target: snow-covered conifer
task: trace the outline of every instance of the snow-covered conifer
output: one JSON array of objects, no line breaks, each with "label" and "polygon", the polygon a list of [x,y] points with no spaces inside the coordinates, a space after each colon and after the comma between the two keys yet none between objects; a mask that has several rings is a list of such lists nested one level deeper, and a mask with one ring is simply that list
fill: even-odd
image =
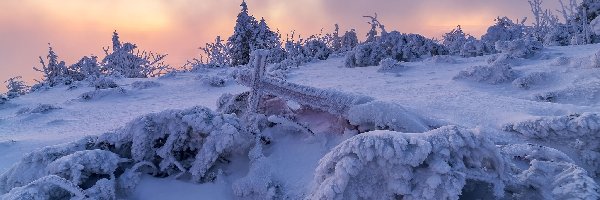
[{"label": "snow-covered conifer", "polygon": [[41,68],[34,67],[34,70],[38,71],[43,73],[43,78],[40,84],[44,84],[51,87],[61,84],[70,84],[72,81],[70,76],[69,78],[69,70],[66,65],[64,61],[59,61],[58,56],[53,50],[52,46],[49,46],[48,56],[47,54],[48,63],[46,64],[44,60],[40,55],[39,59],[40,59]]},{"label": "snow-covered conifer", "polygon": [[253,41],[256,28],[258,23],[254,17],[249,14],[247,4],[244,0],[241,5],[241,12],[238,14],[235,27],[233,35],[229,37],[228,42],[228,46],[230,46],[229,53],[231,57],[233,66],[244,65],[248,63],[250,59],[250,54],[252,50]]},{"label": "snow-covered conifer", "polygon": [[348,31],[345,32],[341,39],[341,52],[346,52],[351,50],[356,46],[357,46],[359,42],[358,39],[356,32],[353,28],[352,30]]}]

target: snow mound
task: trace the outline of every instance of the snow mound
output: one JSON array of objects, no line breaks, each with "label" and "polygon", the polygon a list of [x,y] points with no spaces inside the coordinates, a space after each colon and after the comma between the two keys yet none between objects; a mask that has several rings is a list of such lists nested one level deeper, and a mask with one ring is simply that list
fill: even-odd
[{"label": "snow mound", "polygon": [[422,134],[408,134],[386,131],[375,131],[361,134],[343,142],[322,158],[315,172],[314,186],[310,199],[458,199],[462,189],[468,179],[480,180],[494,185],[494,193],[498,196],[502,195],[506,178],[503,174],[504,168],[503,159],[495,145],[478,133],[454,126],[447,126]]},{"label": "snow mound", "polygon": [[570,64],[571,62],[571,58],[563,56],[559,56],[561,57],[558,57],[552,60],[552,63],[551,61],[550,65],[555,66],[566,66]]},{"label": "snow mound", "polygon": [[58,109],[63,109],[60,107],[55,105],[49,104],[38,104],[36,107],[32,108],[24,108],[18,111],[17,114],[36,113],[45,114]]},{"label": "snow mound", "polygon": [[537,117],[532,119],[510,123],[504,126],[504,130],[518,133],[528,138],[538,140],[545,141],[551,144],[571,149],[576,153],[575,157],[580,159],[583,163],[582,166],[589,170],[596,178],[600,177],[600,113],[583,113],[564,116],[550,117]]},{"label": "snow mound", "polygon": [[396,59],[387,58],[382,60],[381,60],[379,64],[380,68],[379,67],[378,72],[400,72],[406,69],[406,67],[400,64],[401,63],[395,60]]},{"label": "snow mound", "polygon": [[159,87],[161,84],[157,82],[153,81],[136,81],[131,84],[132,88],[140,90],[145,89],[157,87]]},{"label": "snow mound", "polygon": [[127,94],[127,90],[123,88],[119,87],[114,87],[116,88],[100,89],[87,92],[86,92],[80,95],[79,98],[80,101],[88,101],[101,99],[110,96],[121,96]]},{"label": "snow mound", "polygon": [[451,56],[449,55],[436,55],[429,58],[425,60],[428,62],[429,62],[437,64],[456,64],[460,62],[458,61]]},{"label": "snow mound", "polygon": [[351,106],[346,117],[352,125],[358,126],[359,131],[363,132],[373,130],[390,130],[402,132],[411,132],[409,133],[424,132],[430,130],[430,126],[422,118],[415,114],[408,111],[401,106],[396,104],[376,101],[372,102]]},{"label": "snow mound", "polygon": [[[89,137],[76,142],[44,148],[30,153],[6,172],[0,175],[0,194],[5,194],[5,198],[27,194],[36,198],[51,196],[61,199],[82,196],[97,199],[115,199],[117,194],[125,194],[138,183],[142,174],[147,173],[142,167],[150,167],[154,175],[160,177],[171,176],[180,177],[187,174],[194,181],[201,182],[212,181],[215,177],[210,175],[219,170],[220,158],[236,153],[245,154],[253,142],[253,136],[243,130],[239,119],[233,114],[219,114],[203,107],[196,107],[186,110],[169,110],[141,117],[129,123],[124,127],[114,132],[106,133],[96,137]],[[46,186],[48,181],[59,187]]]},{"label": "snow mound", "polygon": [[516,79],[516,73],[509,65],[505,64],[492,64],[494,65],[473,66],[465,69],[459,72],[460,73],[453,78],[455,80],[459,80],[463,79],[468,80],[485,83],[492,84],[499,84],[512,81]]},{"label": "snow mound", "polygon": [[577,105],[583,105],[587,106],[592,105],[597,105],[600,101],[600,82],[591,82],[582,84],[572,85],[565,88],[552,91],[548,91],[539,93],[533,95],[533,100],[545,102],[561,103],[565,103]]},{"label": "snow mound", "polygon": [[523,89],[529,89],[534,86],[542,84],[550,80],[551,78],[551,74],[547,72],[532,72],[516,79],[511,84],[515,87]]},{"label": "snow mound", "polygon": [[104,89],[115,88],[119,87],[117,83],[111,78],[102,76],[94,80],[90,81],[90,86],[91,86],[97,89]]},{"label": "snow mound", "polygon": [[572,163],[573,161],[565,154],[555,149],[531,144],[514,144],[501,147],[502,153],[506,156],[509,161],[508,163],[514,178],[510,179],[512,183],[507,189],[514,199],[583,199],[590,200],[600,198],[600,188],[596,182],[588,176],[586,170]]}]

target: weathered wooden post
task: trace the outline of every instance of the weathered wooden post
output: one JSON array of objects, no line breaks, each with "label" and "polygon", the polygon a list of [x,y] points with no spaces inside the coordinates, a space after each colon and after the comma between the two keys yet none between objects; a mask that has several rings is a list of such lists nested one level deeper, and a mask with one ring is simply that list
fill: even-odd
[{"label": "weathered wooden post", "polygon": [[269,53],[267,50],[256,50],[252,52],[250,64],[253,66],[254,70],[251,75],[251,81],[250,85],[251,89],[249,97],[248,105],[248,109],[249,113],[257,113],[258,111],[259,101],[261,100],[263,92],[261,88],[261,81],[265,74],[267,57]]}]

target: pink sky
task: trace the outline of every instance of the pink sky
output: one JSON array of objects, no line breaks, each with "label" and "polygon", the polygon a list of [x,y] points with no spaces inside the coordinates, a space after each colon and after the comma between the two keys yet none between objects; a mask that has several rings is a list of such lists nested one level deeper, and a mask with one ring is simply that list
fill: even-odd
[{"label": "pink sky", "polygon": [[[102,47],[110,46],[112,30],[118,30],[123,41],[136,43],[141,49],[170,54],[166,62],[178,68],[187,60],[198,56],[200,52],[197,48],[213,40],[218,34],[225,38],[231,34],[239,8],[240,1],[234,0],[63,0],[1,0],[0,5],[0,78],[2,82],[12,76],[21,75],[29,82],[41,74],[32,70],[32,66],[38,66],[38,56],[47,54],[47,43],[51,43],[61,59],[71,64],[83,56],[93,54],[103,57]],[[466,32],[479,37],[493,21],[496,16],[507,16],[514,19],[530,16],[527,0],[329,0],[248,0],[250,11],[256,18],[264,17],[272,29],[279,29],[283,35],[293,30],[305,36],[317,33],[323,28],[325,32],[332,32],[333,24],[338,23],[343,31],[353,28],[357,30],[362,38],[369,27],[361,16],[378,13],[380,21],[386,25],[386,29],[420,34],[430,37],[441,38],[442,34],[460,24]],[[558,0],[547,0],[546,6],[554,10],[558,4]],[[0,91],[4,91],[5,87],[0,87]]]}]

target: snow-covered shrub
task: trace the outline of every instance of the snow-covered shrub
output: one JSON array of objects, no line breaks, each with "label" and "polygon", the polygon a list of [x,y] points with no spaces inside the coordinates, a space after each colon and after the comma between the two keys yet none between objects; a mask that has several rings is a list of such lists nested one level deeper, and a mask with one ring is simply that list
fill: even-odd
[{"label": "snow-covered shrub", "polygon": [[361,44],[357,46],[351,51],[346,54],[345,67],[353,67],[376,66],[383,58],[392,58],[401,61],[414,61],[423,58],[439,55],[447,54],[446,49],[441,45],[436,43],[435,41],[416,34],[403,34],[395,30],[380,37],[374,41]]},{"label": "snow-covered shrub", "polygon": [[389,58],[384,58],[386,59],[381,60],[379,64],[379,67],[378,72],[398,72],[404,70],[406,67],[402,65],[397,61],[393,59]]},{"label": "snow-covered shrub", "polygon": [[355,30],[353,29],[349,31],[344,32],[346,33],[341,37],[341,47],[340,51],[343,52],[351,51],[353,48],[359,44],[358,38]]},{"label": "snow-covered shrub", "polygon": [[136,81],[132,83],[132,88],[140,90],[145,89],[156,87],[159,87],[161,84],[157,82],[153,81]]},{"label": "snow-covered shrub", "polygon": [[305,41],[303,48],[304,55],[310,58],[312,58],[322,60],[326,60],[332,52],[332,51],[327,45],[321,38],[313,36]]},{"label": "snow-covered shrub", "polygon": [[444,34],[443,36],[443,40],[442,44],[448,49],[450,55],[457,55],[461,54],[463,47],[469,40],[472,36],[468,34],[464,33],[460,25],[458,25],[456,29],[454,29],[450,32]]},{"label": "snow-covered shrub", "polygon": [[504,175],[504,161],[495,145],[481,133],[454,126],[447,126],[422,134],[408,134],[386,131],[376,131],[360,134],[343,142],[334,148],[321,159],[315,173],[314,179],[315,185],[310,195],[310,199],[458,199],[467,180],[475,180],[485,182],[493,185],[493,193],[497,196],[503,196],[504,183],[508,177]]},{"label": "snow-covered shrub", "polygon": [[243,131],[241,121],[234,115],[216,113],[206,108],[198,107],[194,108],[182,111],[170,110],[155,114],[150,114],[133,121],[117,132],[100,136],[97,143],[122,155],[129,155],[134,162],[150,162],[157,166],[160,174],[169,175],[178,175],[189,172],[195,181],[202,181],[208,172],[215,169],[219,157],[224,156],[230,153],[245,152],[252,142],[252,136]]},{"label": "snow-covered shrub", "polygon": [[542,92],[533,95],[533,99],[539,101],[551,102],[558,103],[568,103],[578,105],[595,105],[600,103],[600,82],[594,81],[596,82],[589,82],[570,86],[560,89]]},{"label": "snow-covered shrub", "polygon": [[[4,194],[10,191],[9,196],[21,194],[45,195],[57,193],[61,195],[55,198],[70,198],[72,193],[78,196],[87,196],[93,199],[98,199],[97,195],[106,199],[115,199],[117,192],[126,194],[140,180],[140,176],[147,171],[141,171],[142,167],[149,166],[155,176],[179,176],[189,173],[194,181],[210,181],[216,177],[207,175],[222,170],[220,166],[224,163],[219,160],[233,154],[242,155],[246,154],[254,140],[253,136],[244,130],[242,122],[233,114],[220,114],[203,107],[195,107],[187,110],[170,110],[144,116],[134,120],[121,129],[98,136],[90,136],[76,142],[43,148],[27,155],[19,162],[0,176],[0,193]],[[53,188],[38,185],[46,182],[49,178],[53,184],[59,183],[59,188]],[[63,182],[56,182],[57,178]]]},{"label": "snow-covered shrub", "polygon": [[94,87],[96,89],[103,89],[116,88],[120,86],[111,78],[102,76],[98,78],[90,81],[90,86]]},{"label": "snow-covered shrub", "polygon": [[116,76],[122,76],[128,78],[144,78],[160,76],[170,69],[168,65],[164,64],[164,60],[167,55],[165,54],[158,54],[151,52],[141,51],[137,50],[137,45],[130,43],[121,44],[118,34],[115,30],[112,37],[113,43],[112,52],[109,53],[109,49],[104,49],[106,56],[101,62],[102,66],[107,70],[107,73]]},{"label": "snow-covered shrub", "polygon": [[16,76],[18,77],[13,77],[4,82],[5,83],[7,84],[6,87],[8,90],[6,93],[7,98],[15,98],[19,96],[27,94],[29,91],[30,87],[25,84],[22,80],[19,80],[23,77],[19,76]]},{"label": "snow-covered shrub", "polygon": [[59,61],[56,53],[54,52],[52,47],[50,45],[48,56],[47,55],[48,62],[47,64],[41,56],[39,57],[41,66],[41,68],[34,67],[34,70],[43,73],[43,79],[39,83],[32,87],[32,90],[43,87],[41,85],[52,87],[58,85],[63,84],[67,85],[73,82],[72,78],[70,75],[71,73],[64,61]]},{"label": "snow-covered shrub", "polygon": [[413,133],[420,132],[425,132],[431,129],[430,128],[427,123],[419,116],[408,111],[399,105],[385,102],[374,101],[368,103],[355,105],[350,108],[347,115],[347,118],[352,125],[358,126],[359,131],[382,130],[390,130],[402,132],[409,132]]},{"label": "snow-covered shrub", "polygon": [[100,89],[87,92],[83,93],[84,94],[79,95],[78,99],[85,101],[95,100],[103,98],[107,96],[121,96],[127,94],[127,90],[124,90],[126,89],[119,87],[115,87],[117,88]]},{"label": "snow-covered shrub", "polygon": [[55,105],[49,104],[39,104],[32,108],[25,108],[21,110],[18,112],[19,114],[30,113],[39,113],[43,114],[48,113],[54,110],[61,109],[63,109],[60,107]]},{"label": "snow-covered shrub", "polygon": [[0,94],[0,105],[4,104],[9,101],[9,99],[6,95],[2,94]]},{"label": "snow-covered shrub", "polygon": [[485,83],[492,84],[499,84],[512,81],[516,78],[516,74],[509,65],[503,64],[492,64],[494,65],[474,66],[470,67],[463,70],[459,72],[460,73],[453,78],[455,80],[459,80],[463,79],[468,80]]},{"label": "snow-covered shrub", "polygon": [[562,24],[557,24],[556,26],[549,30],[549,32],[545,34],[545,35],[543,39],[544,45],[549,46],[566,46],[571,44],[571,33],[570,28],[568,25]]},{"label": "snow-covered shrub", "polygon": [[229,46],[221,42],[225,42],[223,41],[220,36],[217,36],[214,43],[206,43],[206,45],[207,46],[199,48],[205,53],[207,60],[206,64],[211,66],[212,67],[223,67],[230,66],[231,64],[231,58],[229,54]]},{"label": "snow-covered shrub", "polygon": [[538,41],[530,39],[519,38],[514,40],[508,41],[497,41],[495,44],[495,49],[514,58],[529,58],[535,55],[535,53],[539,51],[543,48],[542,44]]},{"label": "snow-covered shrub", "polygon": [[577,154],[576,158],[580,159],[584,164],[583,166],[597,178],[600,178],[600,134],[600,114],[596,113],[583,113],[564,116],[550,117],[539,117],[527,120],[511,123],[504,126],[504,130],[518,133],[528,138],[537,140],[546,141],[553,145],[558,145],[557,148],[561,147],[573,149]]},{"label": "snow-covered shrub", "polygon": [[501,151],[507,159],[507,168],[512,171],[512,178],[509,185],[506,190],[512,199],[596,199],[600,198],[600,188],[596,182],[589,176],[586,170],[574,164],[572,160],[566,155],[558,150],[538,145],[530,144],[513,144],[501,146]]},{"label": "snow-covered shrub", "polygon": [[0,174],[0,193],[6,193],[16,187],[20,187],[25,186],[30,183],[45,176],[49,175],[47,168],[48,165],[58,159],[78,151],[86,150],[94,145],[95,140],[91,137],[87,137],[78,141],[66,144],[46,147],[27,154],[18,162],[8,170],[2,174]]},{"label": "snow-covered shrub", "polygon": [[97,56],[91,56],[89,57],[85,56],[76,63],[70,66],[69,69],[75,72],[73,78],[74,80],[81,81],[86,79],[91,80],[93,80],[99,77],[104,76],[103,70],[97,60]]},{"label": "snow-covered shrub", "polygon": [[493,45],[499,41],[510,41],[520,39],[524,37],[526,33],[525,31],[526,27],[523,22],[519,23],[519,22],[515,23],[507,17],[501,17],[503,18],[497,17],[499,18],[495,19],[496,23],[488,28],[486,34],[483,35],[481,40],[486,43]]},{"label": "snow-covered shrub", "polygon": [[550,64],[553,66],[564,66],[568,65],[571,61],[571,58],[563,56],[562,56],[555,58]]},{"label": "snow-covered shrub", "polygon": [[245,113],[247,109],[249,92],[245,92],[235,95],[234,95],[227,93],[224,94],[220,97],[219,98],[217,102],[217,111],[226,114],[230,114],[235,113],[235,114],[240,116],[244,113]]},{"label": "snow-covered shrub", "polygon": [[551,74],[547,72],[532,72],[516,79],[511,84],[515,87],[523,89],[529,89],[533,86],[536,85],[543,83],[547,81],[551,78]]},{"label": "snow-covered shrub", "polygon": [[227,81],[224,77],[216,75],[211,75],[207,76],[200,76],[198,79],[202,81],[204,84],[209,85],[213,87],[223,87],[226,85]]},{"label": "snow-covered shrub", "polygon": [[[55,175],[49,175],[36,180],[24,186],[20,187],[16,187],[11,190],[7,193],[0,196],[4,200],[13,200],[32,199],[36,200],[47,199],[86,199],[85,192],[79,187],[68,180]],[[95,196],[86,196],[89,197],[97,197]]]},{"label": "snow-covered shrub", "polygon": [[460,50],[459,55],[463,57],[472,57],[481,56],[492,53],[494,49],[482,41],[476,39],[472,37],[469,37],[465,43],[463,45]]}]

